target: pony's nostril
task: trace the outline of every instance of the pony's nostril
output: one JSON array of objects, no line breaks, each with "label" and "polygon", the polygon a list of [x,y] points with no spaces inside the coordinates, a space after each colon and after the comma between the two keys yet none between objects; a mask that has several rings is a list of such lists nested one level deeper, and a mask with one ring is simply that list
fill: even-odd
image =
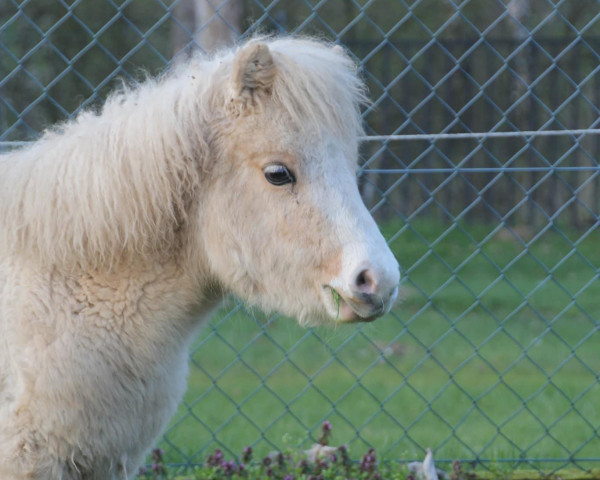
[{"label": "pony's nostril", "polygon": [[355,286],[356,290],[362,293],[374,293],[377,287],[374,275],[372,271],[368,269],[363,269],[356,277],[355,282]]}]

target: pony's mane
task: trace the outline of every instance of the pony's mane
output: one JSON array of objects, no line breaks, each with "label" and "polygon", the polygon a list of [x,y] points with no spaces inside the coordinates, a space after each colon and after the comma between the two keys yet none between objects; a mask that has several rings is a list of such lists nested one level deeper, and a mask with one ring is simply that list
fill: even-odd
[{"label": "pony's mane", "polygon": [[[232,95],[228,80],[237,48],[218,53],[214,58],[194,57],[156,80],[149,79],[136,86],[124,87],[110,96],[99,112],[85,111],[72,120],[44,133],[41,139],[25,148],[0,156],[0,258],[21,251],[45,263],[91,268],[112,265],[138,254],[163,257],[172,253],[187,222],[191,204],[201,186],[202,172],[210,158],[207,140],[212,119],[222,116]],[[330,45],[309,39],[263,38],[273,53],[277,73],[272,89],[272,97],[300,129],[313,129],[341,136],[353,144],[362,132],[359,108],[365,98],[363,85],[351,60]]]}]

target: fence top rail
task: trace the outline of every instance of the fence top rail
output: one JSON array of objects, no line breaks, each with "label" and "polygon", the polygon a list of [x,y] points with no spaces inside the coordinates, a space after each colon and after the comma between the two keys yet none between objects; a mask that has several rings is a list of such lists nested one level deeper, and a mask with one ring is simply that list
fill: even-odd
[{"label": "fence top rail", "polygon": [[380,169],[374,168],[367,168],[361,169],[362,173],[384,174],[433,174],[437,173],[441,174],[462,173],[503,173],[507,174],[514,173],[533,173],[537,172],[546,173],[583,172],[600,172],[600,165],[580,166],[559,166],[549,165],[540,167],[470,167],[458,166],[442,168],[417,168],[413,167]]},{"label": "fence top rail", "polygon": [[484,140],[490,138],[532,137],[551,136],[572,136],[595,135],[600,134],[600,129],[588,128],[590,129],[572,129],[550,130],[520,131],[498,132],[476,132],[454,133],[435,133],[413,134],[383,135],[372,135],[361,137],[361,141],[406,141],[427,140],[431,141],[442,140],[473,139]]}]

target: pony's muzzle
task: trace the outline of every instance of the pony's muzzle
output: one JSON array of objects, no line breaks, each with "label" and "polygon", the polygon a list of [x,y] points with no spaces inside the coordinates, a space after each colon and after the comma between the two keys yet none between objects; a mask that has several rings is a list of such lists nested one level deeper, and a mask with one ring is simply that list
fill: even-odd
[{"label": "pony's muzzle", "polygon": [[346,288],[335,289],[329,286],[339,296],[338,313],[338,320],[344,322],[360,322],[371,321],[390,311],[398,294],[399,273],[395,275],[383,273],[374,268],[362,266],[350,276],[351,280]]},{"label": "pony's muzzle", "polygon": [[396,259],[370,217],[368,217],[373,224],[370,237],[365,235],[366,240],[345,243],[342,250],[341,264],[336,276],[329,279],[324,286],[334,294],[325,299],[326,307],[337,321],[346,322],[371,321],[390,311],[398,293],[398,286],[400,282],[400,269]]},{"label": "pony's muzzle", "polygon": [[383,295],[380,295],[376,293],[359,293],[352,297],[342,297],[351,309],[358,317],[357,321],[371,321],[380,316],[389,312],[397,295],[398,288],[396,286],[393,290]]}]

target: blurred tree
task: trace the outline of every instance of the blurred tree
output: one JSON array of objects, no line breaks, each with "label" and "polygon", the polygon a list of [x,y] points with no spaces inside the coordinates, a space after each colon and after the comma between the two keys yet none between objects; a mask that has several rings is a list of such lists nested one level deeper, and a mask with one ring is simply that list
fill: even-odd
[{"label": "blurred tree", "polygon": [[243,4],[241,0],[180,0],[173,9],[173,15],[176,20],[171,37],[173,53],[175,54],[181,50],[189,51],[190,46],[194,43],[207,53],[232,44],[242,35]]}]

